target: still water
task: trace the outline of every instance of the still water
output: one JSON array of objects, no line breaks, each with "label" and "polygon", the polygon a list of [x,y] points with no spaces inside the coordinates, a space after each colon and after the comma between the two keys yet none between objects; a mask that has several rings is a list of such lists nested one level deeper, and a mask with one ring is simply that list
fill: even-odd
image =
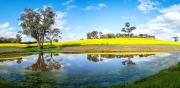
[{"label": "still water", "polygon": [[112,85],[117,84],[129,83],[142,78],[155,74],[164,69],[177,64],[180,60],[180,52],[171,52],[173,53],[153,54],[98,54],[68,54],[46,53],[41,53],[19,58],[15,60],[0,61],[0,80],[5,80],[13,84],[27,88],[78,88],[82,87],[83,88],[92,85],[97,85],[103,87],[107,87]]}]

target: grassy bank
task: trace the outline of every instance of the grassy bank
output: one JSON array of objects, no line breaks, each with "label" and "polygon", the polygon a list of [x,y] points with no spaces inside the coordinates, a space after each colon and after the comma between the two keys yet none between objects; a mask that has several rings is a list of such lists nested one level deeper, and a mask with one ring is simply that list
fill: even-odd
[{"label": "grassy bank", "polygon": [[37,46],[37,44],[14,44],[12,43],[0,44],[0,56],[14,56],[34,53],[41,52],[64,52],[75,53],[100,52],[164,52],[179,51],[180,49],[180,42],[175,42],[160,40],[148,38],[112,38],[108,39],[96,39],[78,40],[62,42],[54,42],[52,47],[51,48],[50,43],[44,43],[45,47],[43,50],[39,50],[39,49]]},{"label": "grassy bank", "polygon": [[180,88],[180,75],[179,77],[180,71],[180,63],[178,63],[178,64],[174,66],[167,69],[163,70],[159,73],[155,75],[142,79],[131,84],[123,85],[113,85],[112,88]]},{"label": "grassy bank", "polygon": [[25,57],[23,56],[28,56],[34,54],[34,53],[45,52],[59,52],[60,51],[58,46],[45,46],[43,50],[40,50],[39,47],[35,46],[29,47],[23,47],[25,48],[21,47],[15,47],[9,46],[11,47],[5,46],[7,47],[0,47],[0,60],[10,60]]}]

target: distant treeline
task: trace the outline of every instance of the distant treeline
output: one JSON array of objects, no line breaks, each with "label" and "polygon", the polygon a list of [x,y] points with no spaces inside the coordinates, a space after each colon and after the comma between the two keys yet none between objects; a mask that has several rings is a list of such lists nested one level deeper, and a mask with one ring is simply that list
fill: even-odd
[{"label": "distant treeline", "polygon": [[16,38],[8,38],[0,37],[0,43],[16,43],[17,39],[16,41]]},{"label": "distant treeline", "polygon": [[146,34],[141,34],[137,35],[131,34],[123,34],[119,33],[115,34],[112,33],[104,34],[101,32],[95,31],[91,31],[93,32],[88,32],[87,35],[87,39],[97,39],[110,38],[151,38],[155,39],[155,36],[153,36]]}]

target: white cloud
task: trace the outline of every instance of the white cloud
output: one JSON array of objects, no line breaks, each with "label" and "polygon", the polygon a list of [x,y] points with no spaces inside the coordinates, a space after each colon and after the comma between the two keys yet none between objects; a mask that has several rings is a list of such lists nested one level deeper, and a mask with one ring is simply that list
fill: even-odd
[{"label": "white cloud", "polygon": [[72,29],[69,27],[64,27],[64,30],[68,31]]},{"label": "white cloud", "polygon": [[10,38],[14,37],[13,38],[16,36],[17,32],[16,33],[14,27],[10,26],[9,22],[5,22],[7,23],[0,23],[0,37]]},{"label": "white cloud", "polygon": [[98,31],[98,32],[102,32],[104,34],[113,33],[111,29],[100,27],[94,27],[91,29]]},{"label": "white cloud", "polygon": [[79,7],[77,5],[73,4],[75,1],[76,0],[67,0],[61,5],[65,6],[67,11],[69,11],[69,10]]},{"label": "white cloud", "polygon": [[123,17],[119,17],[124,20],[135,19],[137,17],[133,16],[121,16]]},{"label": "white cloud", "polygon": [[84,27],[82,25],[78,25],[77,27],[76,25],[76,29],[82,29]]},{"label": "white cloud", "polygon": [[72,9],[77,8],[77,5],[67,5],[66,7],[66,11],[67,9],[68,11]]},{"label": "white cloud", "polygon": [[88,11],[91,10],[100,10],[106,7],[107,7],[107,5],[102,3],[100,3],[96,5],[90,5],[84,8],[84,10]]},{"label": "white cloud", "polygon": [[158,8],[156,7],[160,4],[157,2],[155,2],[151,0],[139,0],[140,3],[137,8],[141,11],[145,13],[146,13],[152,10],[157,10]]},{"label": "white cloud", "polygon": [[62,39],[62,41],[66,41],[75,40],[85,39],[86,38],[86,34],[82,34],[80,35],[72,32],[72,33],[65,34]]},{"label": "white cloud", "polygon": [[58,28],[62,30],[63,28],[64,30],[64,25],[66,21],[64,18],[66,14],[65,12],[56,12],[55,22],[53,26],[52,24],[52,28]]},{"label": "white cloud", "polygon": [[101,32],[104,34],[112,33],[113,32],[109,29],[101,29]]},{"label": "white cloud", "polygon": [[180,11],[180,4],[176,5],[178,4],[176,4],[174,5],[169,8],[164,9],[160,10],[161,13],[165,13],[174,12]]},{"label": "white cloud", "polygon": [[68,5],[74,2],[74,0],[67,0],[63,3],[61,4],[63,5]]},{"label": "white cloud", "polygon": [[160,9],[161,14],[159,15],[154,19],[153,19],[146,24],[142,24],[137,27],[137,30],[133,31],[136,33],[146,33],[150,34],[155,35],[158,37],[156,38],[163,39],[168,39],[168,40],[172,39],[173,36],[178,35],[180,36],[179,33],[180,35],[180,4],[178,5],[174,5],[168,8],[164,9]]},{"label": "white cloud", "polygon": [[67,37],[66,35],[67,40],[74,40],[78,38],[78,36],[77,35],[73,33],[69,33],[68,35],[67,33]]}]

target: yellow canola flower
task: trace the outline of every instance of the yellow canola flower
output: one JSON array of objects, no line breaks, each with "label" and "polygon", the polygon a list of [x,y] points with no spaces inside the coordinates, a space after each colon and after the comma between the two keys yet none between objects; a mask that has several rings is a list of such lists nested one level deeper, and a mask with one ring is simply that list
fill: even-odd
[{"label": "yellow canola flower", "polygon": [[[160,44],[167,45],[180,45],[180,43],[178,42],[174,42],[170,41],[160,40],[149,38],[112,38],[108,39],[95,39],[79,40],[70,41],[59,43],[59,45],[144,45],[142,44],[147,45],[162,45]],[[56,45],[58,45],[57,43]]]},{"label": "yellow canola flower", "polygon": [[[59,46],[64,45],[64,46],[68,45],[66,46],[81,45],[180,45],[180,42],[176,42],[161,40],[149,38],[111,38],[107,39],[95,39],[79,40],[70,41],[58,42],[53,42],[53,45]],[[24,44],[8,43],[2,43],[1,45],[0,43],[0,47],[25,47],[34,46],[38,46],[38,44]],[[43,44],[45,45],[49,45],[51,44],[47,42],[45,43]]]}]

